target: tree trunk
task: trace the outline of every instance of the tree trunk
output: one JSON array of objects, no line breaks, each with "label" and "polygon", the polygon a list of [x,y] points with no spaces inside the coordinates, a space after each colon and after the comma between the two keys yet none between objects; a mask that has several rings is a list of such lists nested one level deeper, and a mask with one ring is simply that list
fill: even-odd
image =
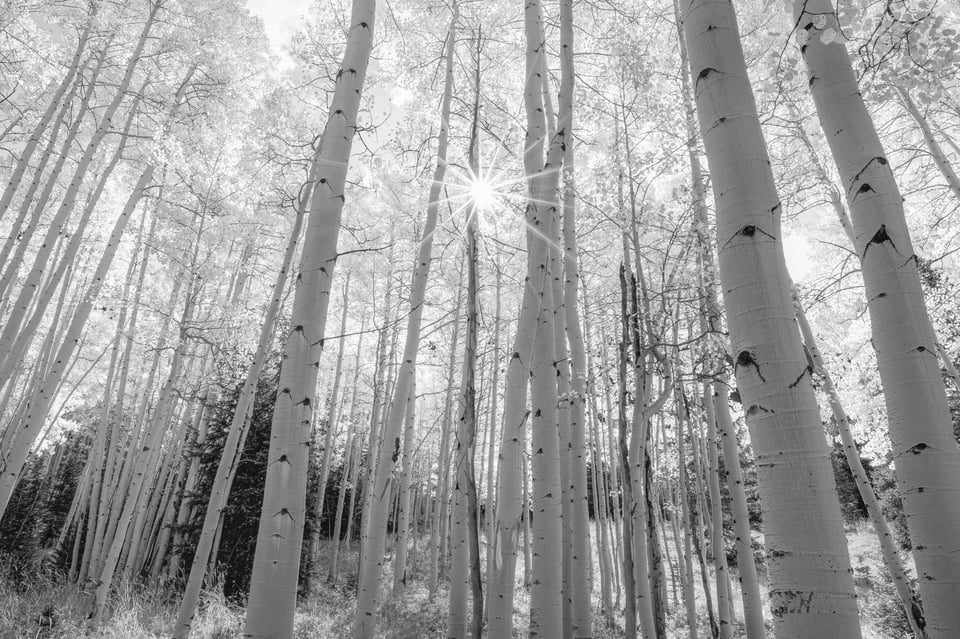
[{"label": "tree trunk", "polygon": [[448,38],[445,80],[441,111],[441,131],[438,143],[437,162],[429,195],[427,214],[420,242],[416,265],[412,278],[410,294],[410,306],[403,354],[386,420],[380,440],[381,448],[372,478],[372,501],[367,514],[369,518],[368,535],[364,538],[363,556],[359,577],[357,607],[354,628],[354,639],[369,639],[373,636],[377,622],[381,571],[384,555],[392,481],[394,465],[400,454],[400,433],[409,402],[415,401],[410,392],[414,380],[426,289],[429,280],[433,239],[439,210],[441,191],[446,168],[446,156],[450,106],[452,95],[453,60],[458,9],[455,3]]},{"label": "tree trunk", "polygon": [[267,637],[285,639],[292,637],[304,519],[312,405],[318,372],[317,364],[322,346],[331,285],[337,258],[337,243],[343,206],[346,175],[361,93],[372,46],[375,2],[368,0],[354,0],[347,44],[324,131],[318,180],[311,197],[311,208],[297,280],[291,321],[272,424],[269,462],[246,616],[245,634],[250,638]]},{"label": "tree trunk", "polygon": [[860,638],[859,618],[845,535],[828,452],[802,346],[792,316],[780,228],[781,211],[742,52],[732,3],[693,0],[682,14],[699,120],[710,167],[717,209],[719,262],[736,376],[757,461],[767,551],[770,603],[778,639],[824,636]]},{"label": "tree trunk", "polygon": [[960,519],[960,457],[937,358],[936,341],[927,312],[900,192],[883,148],[857,86],[857,82],[842,37],[827,45],[823,36],[827,29],[840,33],[830,0],[810,0],[794,4],[794,16],[808,38],[801,48],[810,79],[809,84],[823,128],[843,182],[855,232],[855,249],[860,257],[877,358],[889,416],[889,427],[900,493],[913,546],[928,637],[954,637],[960,627]]}]

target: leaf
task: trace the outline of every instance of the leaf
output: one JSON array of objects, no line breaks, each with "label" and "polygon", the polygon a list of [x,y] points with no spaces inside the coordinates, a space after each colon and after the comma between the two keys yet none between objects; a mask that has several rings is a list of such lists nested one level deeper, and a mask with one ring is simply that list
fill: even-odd
[{"label": "leaf", "polygon": [[823,44],[828,45],[832,43],[836,40],[837,32],[832,28],[828,28],[821,32],[820,39]]}]

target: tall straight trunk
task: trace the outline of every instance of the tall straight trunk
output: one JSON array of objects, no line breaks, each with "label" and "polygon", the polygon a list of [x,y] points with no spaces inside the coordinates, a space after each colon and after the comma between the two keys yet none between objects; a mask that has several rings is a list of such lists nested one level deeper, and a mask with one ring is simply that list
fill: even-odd
[{"label": "tall straight trunk", "polygon": [[857,638],[861,636],[852,574],[830,460],[804,353],[793,319],[781,236],[780,217],[781,211],[742,52],[732,2],[692,1],[682,14],[699,120],[711,173],[717,210],[719,262],[736,376],[756,457],[767,552],[770,604],[777,638],[824,636]]},{"label": "tall straight trunk", "polygon": [[420,240],[416,266],[412,278],[410,294],[410,311],[408,315],[404,351],[380,441],[381,450],[372,479],[372,501],[368,511],[369,523],[363,549],[363,558],[360,570],[354,633],[355,639],[368,639],[373,636],[377,622],[381,569],[383,563],[394,465],[400,454],[400,433],[407,410],[407,402],[415,401],[410,392],[414,380],[426,289],[429,279],[432,255],[432,248],[445,172],[450,109],[453,87],[453,60],[457,21],[460,13],[455,3],[447,38],[446,71],[441,109],[441,129],[438,141],[437,162],[428,198],[427,214]]},{"label": "tall straight trunk", "polygon": [[927,311],[899,189],[874,125],[859,92],[850,60],[842,38],[827,44],[822,36],[827,28],[840,33],[830,0],[810,0],[794,3],[794,16],[808,38],[801,48],[810,79],[809,86],[845,190],[855,233],[855,250],[860,258],[873,339],[889,416],[889,428],[900,493],[913,546],[928,637],[954,637],[960,629],[960,504],[960,452],[954,434],[937,356],[936,341]]},{"label": "tall straight trunk", "polygon": [[857,446],[852,434],[849,420],[831,376],[826,368],[818,345],[799,298],[794,289],[794,307],[806,350],[809,354],[814,368],[821,381],[822,387],[828,398],[836,426],[840,436],[846,461],[879,541],[884,562],[890,574],[911,628],[917,639],[925,638],[923,609],[913,587],[878,500],[863,466]]},{"label": "tall straight trunk", "polygon": [[[635,560],[632,540],[634,536],[632,511],[634,507],[634,488],[632,478],[631,458],[627,435],[627,371],[630,339],[627,297],[626,264],[620,263],[619,276],[621,295],[620,315],[621,325],[621,334],[619,344],[618,373],[618,413],[617,458],[621,473],[621,500],[620,511],[623,545],[623,557],[621,565],[622,581],[624,585],[625,605],[625,626],[627,639],[637,638],[638,602],[636,590],[639,584],[635,578]],[[642,624],[644,639],[649,639],[648,628],[652,627],[652,615],[645,610],[645,620]]]},{"label": "tall straight trunk", "polygon": [[687,625],[690,639],[698,639],[699,635],[696,602],[692,552],[692,528],[693,524],[689,506],[689,491],[684,440],[685,424],[690,418],[687,410],[686,399],[680,388],[676,396],[676,405],[678,424],[677,433],[679,498],[680,504],[680,530],[683,537],[683,578],[682,582]]},{"label": "tall straight trunk", "polygon": [[336,584],[338,578],[340,539],[343,527],[344,509],[347,489],[350,485],[350,480],[354,470],[354,435],[353,421],[348,423],[349,429],[347,443],[345,448],[337,503],[334,515],[334,529],[331,541],[331,551],[328,569],[327,582],[332,585]]},{"label": "tall straight trunk", "polygon": [[712,385],[708,383],[703,386],[702,400],[706,415],[707,431],[706,444],[707,448],[706,463],[707,482],[709,488],[711,527],[712,534],[711,545],[714,558],[719,631],[720,639],[732,639],[733,635],[730,599],[732,595],[729,588],[729,581],[723,525],[717,433],[716,422],[716,413],[711,395]]},{"label": "tall straight trunk", "polygon": [[318,182],[312,193],[310,214],[296,286],[290,332],[287,338],[272,426],[268,468],[245,624],[245,636],[288,638],[292,636],[304,519],[312,405],[335,265],[347,170],[362,88],[372,46],[375,4],[372,0],[354,0],[347,44],[323,135]]},{"label": "tall straight trunk", "polygon": [[[760,639],[765,636],[765,630],[759,586],[753,553],[748,514],[736,439],[725,398],[717,399],[715,408],[723,450],[725,468],[728,474],[728,486],[733,504],[739,579],[740,580],[747,639]],[[690,84],[688,56],[680,17],[679,0],[675,0],[674,5],[680,42],[682,94],[685,109],[688,138],[687,148],[691,171],[696,233],[700,250],[698,259],[706,308],[703,327],[712,332],[722,331],[720,306],[712,275],[715,271],[705,199],[705,188],[697,143],[699,137],[694,119],[695,111]],[[723,368],[718,377],[717,392],[726,396],[729,390],[727,385],[728,373]]]},{"label": "tall straight trunk", "polygon": [[500,268],[500,258],[498,252],[496,266],[495,303],[493,335],[492,372],[490,399],[490,411],[488,415],[488,449],[486,479],[486,493],[484,519],[487,545],[486,558],[486,581],[488,588],[493,576],[494,560],[496,555],[495,514],[496,510],[495,503],[495,446],[499,408],[499,381],[500,347],[501,342],[500,329],[502,290],[502,272]]},{"label": "tall straight trunk", "polygon": [[[592,619],[592,562],[588,508],[586,459],[587,455],[586,430],[586,352],[580,321],[578,302],[579,274],[576,221],[574,143],[571,135],[564,148],[563,169],[563,307],[566,338],[569,344],[570,382],[569,420],[570,448],[568,452],[569,480],[565,497],[569,504],[570,530],[572,534],[570,576],[571,591],[566,596],[570,601],[570,633],[573,639],[586,639],[593,636]],[[573,1],[563,0],[560,4],[561,32],[561,70],[563,87],[559,97],[560,119],[573,128],[573,97],[575,93]]]},{"label": "tall straight trunk", "polygon": [[[347,423],[348,433],[347,447],[345,451],[343,472],[338,500],[333,538],[334,542],[330,557],[327,578],[327,582],[331,584],[337,584],[339,572],[339,558],[341,533],[344,519],[352,520],[353,502],[357,487],[357,479],[359,475],[359,465],[360,451],[357,413],[361,355],[363,348],[363,337],[366,331],[366,318],[362,316],[355,356],[353,381],[349,415]],[[351,490],[350,504],[346,513],[343,512],[346,488]],[[349,545],[350,528],[349,521],[347,527],[346,543]]]},{"label": "tall straight trunk", "polygon": [[458,285],[457,295],[453,312],[453,328],[447,370],[446,388],[443,413],[441,417],[441,437],[437,465],[437,482],[431,518],[430,557],[430,566],[428,580],[428,589],[431,599],[435,596],[441,571],[446,560],[444,543],[442,539],[446,534],[446,524],[449,484],[449,442],[452,432],[452,405],[454,394],[456,353],[459,341],[460,329],[459,313],[462,304],[463,290],[462,285]]},{"label": "tall straight trunk", "polygon": [[413,467],[414,439],[416,432],[415,423],[416,413],[415,409],[416,383],[414,379],[410,390],[413,400],[408,402],[403,437],[403,447],[399,493],[398,517],[395,527],[396,532],[394,562],[394,576],[393,591],[395,595],[401,593],[407,584],[408,545],[410,536],[411,490]]},{"label": "tall straight trunk", "polygon": [[369,418],[368,442],[362,487],[360,531],[360,551],[358,557],[358,574],[364,559],[364,550],[369,529],[369,519],[373,495],[373,478],[381,446],[382,418],[384,395],[388,393],[389,381],[384,379],[387,374],[388,362],[387,350],[390,339],[389,329],[393,324],[393,312],[392,297],[394,289],[393,281],[394,245],[392,241],[388,261],[391,266],[385,283],[386,293],[384,297],[383,322],[377,332],[377,341],[375,367],[372,377],[372,405]]},{"label": "tall straight trunk", "polygon": [[[478,226],[479,204],[470,201],[467,208],[466,242],[467,282],[466,309],[466,329],[460,393],[458,426],[455,437],[454,498],[452,534],[451,584],[447,639],[465,639],[467,632],[467,592],[470,591],[472,603],[471,633],[472,639],[480,639],[483,622],[483,603],[479,551],[479,529],[476,484],[474,466],[477,413],[476,401],[477,391],[475,382],[478,338]],[[476,36],[476,64],[474,80],[474,102],[468,154],[470,172],[475,176],[479,174],[477,155],[480,95],[480,58],[482,37],[479,31]]]},{"label": "tall straight trunk", "polygon": [[330,403],[328,408],[324,438],[324,449],[320,467],[317,496],[313,505],[313,524],[311,531],[308,561],[309,568],[304,589],[307,596],[312,592],[320,577],[319,547],[320,535],[320,527],[323,515],[326,486],[329,475],[333,444],[333,437],[338,425],[341,401],[339,393],[345,342],[346,325],[349,305],[349,295],[351,274],[348,270],[343,290],[339,341],[335,367],[333,386],[330,393]]}]

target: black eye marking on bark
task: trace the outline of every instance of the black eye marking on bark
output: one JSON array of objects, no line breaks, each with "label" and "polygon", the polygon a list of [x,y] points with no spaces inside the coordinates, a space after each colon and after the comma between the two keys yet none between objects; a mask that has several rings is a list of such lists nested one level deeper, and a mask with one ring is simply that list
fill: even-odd
[{"label": "black eye marking on bark", "polygon": [[719,73],[716,68],[708,67],[700,71],[696,79],[694,88],[695,92],[698,91],[699,84],[701,80],[706,80],[710,73]]},{"label": "black eye marking on bark", "polygon": [[776,215],[780,212],[782,211],[782,202],[778,202],[775,206],[770,209],[770,213],[774,215]]},{"label": "black eye marking on bark", "polygon": [[809,363],[801,373],[795,381],[788,385],[788,388],[793,388],[798,385],[805,375],[809,373],[812,378],[813,372],[813,368]]},{"label": "black eye marking on bark", "polygon": [[[868,161],[864,166],[853,178],[850,182],[850,190],[859,180],[863,173],[867,171],[867,170],[873,162],[877,162],[880,166],[887,166],[888,162],[886,158],[881,156],[875,156]],[[864,188],[862,185],[857,193],[864,193]],[[870,190],[873,190],[871,186]]]},{"label": "black eye marking on bark", "polygon": [[751,237],[756,233],[756,227],[752,225],[748,225],[741,228],[741,233],[746,236]]},{"label": "black eye marking on bark", "polygon": [[885,224],[881,224],[879,228],[874,235],[865,246],[863,252],[861,260],[865,257],[867,251],[871,244],[881,244],[884,242],[889,242],[894,250],[897,251],[895,244],[890,237],[886,229]]},{"label": "black eye marking on bark", "polygon": [[400,453],[400,444],[401,440],[399,436],[395,438],[395,446],[394,451],[392,455],[392,461],[397,463]]},{"label": "black eye marking on bark", "polygon": [[755,415],[761,411],[770,414],[774,413],[775,411],[766,408],[757,404],[753,404],[747,409],[746,414],[747,416],[751,416]]},{"label": "black eye marking on bark", "polygon": [[926,449],[930,448],[929,445],[924,442],[921,442],[907,449],[906,453],[918,454],[922,453]]},{"label": "black eye marking on bark", "polygon": [[758,376],[760,377],[761,381],[766,381],[761,372],[758,364],[751,353],[746,350],[739,352],[737,357],[736,366],[753,366],[755,369]]}]

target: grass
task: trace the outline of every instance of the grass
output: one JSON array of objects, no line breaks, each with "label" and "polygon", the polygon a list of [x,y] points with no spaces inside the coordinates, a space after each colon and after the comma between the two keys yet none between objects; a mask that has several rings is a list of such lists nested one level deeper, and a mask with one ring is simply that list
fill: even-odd
[{"label": "grass", "polygon": [[[10,580],[0,582],[0,639],[146,639],[169,637],[176,617],[178,601],[170,593],[158,588],[122,587],[112,595],[104,622],[94,629],[88,621],[93,599],[92,592],[67,583],[53,575],[31,578],[16,585]],[[910,635],[891,582],[883,568],[879,547],[869,525],[860,525],[847,533],[860,603],[864,639],[899,639]],[[427,589],[426,558],[422,555],[411,575],[406,590],[399,597],[387,597],[381,608],[377,636],[381,639],[444,639],[449,591],[443,585],[432,599]],[[313,596],[299,604],[294,621],[295,639],[319,639],[348,637],[352,634],[356,557],[356,551],[342,556],[344,570],[339,586],[322,585]],[[242,637],[244,610],[215,590],[204,593],[191,636],[196,639],[230,639]],[[518,562],[519,579],[515,593],[514,637],[526,637],[529,627],[529,593],[522,585],[523,559]],[[611,639],[623,636],[623,627],[606,628],[601,615],[598,583],[594,588],[595,639]],[[672,605],[667,624],[669,638],[687,636],[683,605]],[[703,597],[697,581],[701,636],[708,636]],[[392,581],[392,561],[385,562],[383,587],[387,593]]]}]

